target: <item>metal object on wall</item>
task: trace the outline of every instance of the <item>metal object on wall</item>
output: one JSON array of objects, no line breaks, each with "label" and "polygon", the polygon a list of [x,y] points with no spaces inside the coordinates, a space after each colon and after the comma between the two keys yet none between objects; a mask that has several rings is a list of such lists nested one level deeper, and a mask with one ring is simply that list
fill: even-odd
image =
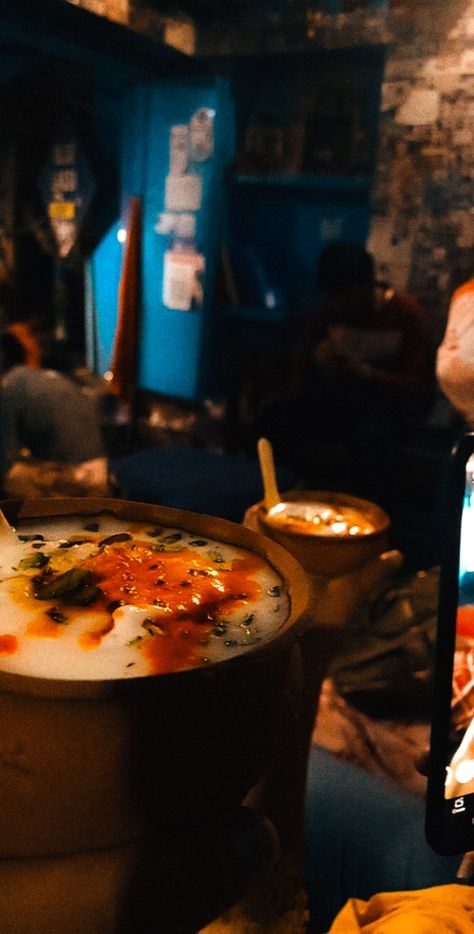
[{"label": "metal object on wall", "polygon": [[69,254],[77,242],[84,219],[96,191],[96,183],[86,155],[74,128],[67,122],[58,129],[52,142],[46,163],[41,173],[39,184],[40,192],[46,207],[51,228],[59,256],[64,259]]}]

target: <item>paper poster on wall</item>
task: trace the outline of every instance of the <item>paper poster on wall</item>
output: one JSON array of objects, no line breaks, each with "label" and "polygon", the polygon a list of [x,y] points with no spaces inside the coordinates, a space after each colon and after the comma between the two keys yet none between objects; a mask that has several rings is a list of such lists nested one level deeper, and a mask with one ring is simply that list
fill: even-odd
[{"label": "paper poster on wall", "polygon": [[202,277],[205,267],[205,259],[203,255],[197,252],[171,249],[165,252],[164,261],[163,293],[162,300],[165,307],[175,310],[189,311],[202,305],[203,295]]},{"label": "paper poster on wall", "polygon": [[378,278],[388,282],[392,287],[403,291],[407,288],[414,242],[418,225],[418,218],[413,219],[407,224],[406,237],[397,240],[395,235],[398,223],[398,216],[390,215],[374,216],[372,223],[370,233],[367,243],[367,249],[375,257]]},{"label": "paper poster on wall", "polygon": [[195,214],[187,213],[181,213],[165,212],[158,215],[154,229],[156,233],[166,235],[173,235],[177,238],[188,240],[193,240],[196,235],[196,218]]},{"label": "paper poster on wall", "polygon": [[202,201],[202,180],[200,176],[194,174],[178,175],[173,175],[169,174],[166,179],[165,188],[165,208],[166,212],[179,211],[199,211]]},{"label": "paper poster on wall", "polygon": [[191,119],[189,127],[190,136],[189,141],[190,160],[196,162],[205,162],[213,156],[214,143],[213,123],[215,115],[215,111],[208,108],[201,108],[194,113]]},{"label": "paper poster on wall", "polygon": [[188,124],[179,124],[171,127],[170,131],[169,166],[169,171],[171,175],[184,175],[187,169],[189,157],[189,128]]},{"label": "paper poster on wall", "polygon": [[158,215],[154,230],[157,234],[168,235],[174,232],[175,216],[173,213],[163,212]]},{"label": "paper poster on wall", "polygon": [[192,116],[188,124],[174,124],[170,129],[169,144],[169,171],[171,175],[185,175],[192,163],[201,163],[210,159],[214,151],[214,126],[215,110],[208,108],[200,108]]},{"label": "paper poster on wall", "polygon": [[406,100],[399,108],[395,117],[395,122],[398,124],[418,126],[435,123],[438,117],[439,109],[439,94],[436,90],[421,88],[410,92]]}]

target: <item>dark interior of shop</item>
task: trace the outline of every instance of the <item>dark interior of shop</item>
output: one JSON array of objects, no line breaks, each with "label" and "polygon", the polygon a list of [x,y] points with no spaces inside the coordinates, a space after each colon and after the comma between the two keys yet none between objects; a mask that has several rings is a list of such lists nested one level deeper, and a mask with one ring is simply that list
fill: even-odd
[{"label": "dark interior of shop", "polygon": [[[44,902],[56,924],[46,928],[37,906],[43,875],[19,875],[26,913],[20,927],[11,919],[1,934],[334,934],[365,930],[360,914],[356,927],[335,926],[346,902],[385,893],[377,910],[393,911],[390,892],[455,889],[459,858],[439,856],[423,841],[426,777],[417,766],[429,743],[440,566],[444,557],[445,523],[452,520],[446,488],[452,447],[472,426],[469,403],[471,384],[459,387],[466,358],[446,377],[440,351],[455,298],[465,303],[472,292],[474,141],[474,10],[468,0],[27,0],[3,5],[0,19],[0,467],[4,502],[102,496],[218,518],[267,534],[258,509],[269,509],[259,439],[268,438],[273,456],[279,501],[341,496],[375,505],[387,516],[383,547],[392,552],[383,574],[361,566],[359,585],[365,603],[335,600],[336,566],[321,573],[307,566],[323,597],[313,605],[320,640],[306,639],[300,673],[310,706],[297,713],[298,689],[295,690],[294,732],[310,751],[306,785],[290,766],[286,787],[280,777],[270,796],[255,799],[280,835],[279,857],[259,824],[253,832],[255,878],[247,902],[218,869],[222,897],[213,900],[204,884],[201,909],[195,883],[188,901],[179,878],[196,855],[187,836],[181,851],[169,828],[165,858],[148,840],[146,852],[121,858],[129,827],[120,838],[113,871],[105,842],[94,845],[90,903],[82,893],[75,910],[77,880],[86,870],[73,849],[71,875],[49,851]],[[24,786],[25,810],[36,806],[15,728],[3,754],[0,747],[0,801],[9,760]],[[305,796],[305,856],[280,821],[294,779],[295,801]],[[29,855],[36,866],[46,854],[1,850],[7,892],[14,885],[15,862]],[[156,861],[171,899],[157,896],[150,866]],[[285,776],[293,740],[276,757]],[[399,930],[417,932],[416,919],[402,915]],[[459,929],[444,924],[444,902],[432,932]],[[46,425],[46,409],[63,428]]]}]

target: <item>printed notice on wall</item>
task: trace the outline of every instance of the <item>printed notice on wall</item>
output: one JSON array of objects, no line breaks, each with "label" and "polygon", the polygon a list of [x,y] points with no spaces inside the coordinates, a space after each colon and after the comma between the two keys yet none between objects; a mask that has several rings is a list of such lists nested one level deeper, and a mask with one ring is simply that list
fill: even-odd
[{"label": "printed notice on wall", "polygon": [[196,215],[191,213],[178,213],[166,212],[158,215],[156,223],[154,227],[155,232],[159,234],[172,235],[178,238],[189,240],[195,239],[196,233]]},{"label": "printed notice on wall", "polygon": [[215,115],[215,111],[207,108],[202,108],[195,112],[190,121],[189,130],[190,160],[196,162],[204,162],[211,158],[213,154],[214,144],[213,123]]},{"label": "printed notice on wall", "polygon": [[165,196],[165,208],[166,212],[180,211],[199,211],[202,201],[202,178],[198,175],[189,173],[184,175],[175,175],[169,174],[166,179]]},{"label": "printed notice on wall", "polygon": [[169,170],[170,174],[179,176],[185,174],[187,170],[189,157],[189,128],[187,124],[173,125],[170,130],[169,147]]},{"label": "printed notice on wall", "polygon": [[203,255],[193,251],[185,252],[171,249],[164,254],[163,305],[169,309],[185,311],[189,311],[201,305],[203,298],[202,278],[205,266],[205,259]]}]

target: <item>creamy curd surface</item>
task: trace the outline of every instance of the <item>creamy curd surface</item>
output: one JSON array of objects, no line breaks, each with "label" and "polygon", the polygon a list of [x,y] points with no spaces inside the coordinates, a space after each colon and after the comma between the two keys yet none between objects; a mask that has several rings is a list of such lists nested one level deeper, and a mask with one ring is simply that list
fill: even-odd
[{"label": "creamy curd surface", "polygon": [[245,652],[273,637],[288,619],[290,604],[287,588],[276,571],[260,554],[187,531],[117,518],[107,513],[96,516],[56,517],[19,523],[15,535],[0,536],[0,669],[25,675],[73,680],[130,678],[206,666]]},{"label": "creamy curd surface", "polygon": [[266,517],[267,521],[283,530],[311,536],[346,537],[354,537],[373,533],[376,529],[374,524],[362,510],[348,505],[342,505],[334,506],[320,502],[302,500],[293,502],[279,503],[269,511]]}]

